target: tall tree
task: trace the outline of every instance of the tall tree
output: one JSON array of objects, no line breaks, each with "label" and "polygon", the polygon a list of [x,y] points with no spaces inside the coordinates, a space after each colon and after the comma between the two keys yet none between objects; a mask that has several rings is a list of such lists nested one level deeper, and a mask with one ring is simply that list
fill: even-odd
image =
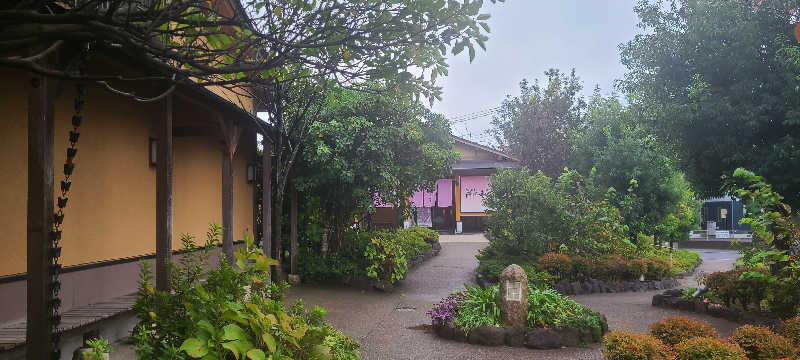
[{"label": "tall tree", "polygon": [[320,197],[322,205],[334,230],[335,239],[339,240],[344,226],[351,223],[354,212],[374,208],[374,194],[381,194],[383,201],[399,205],[407,199],[402,196],[422,188],[432,189],[436,180],[448,175],[458,155],[452,149],[453,144],[448,121],[441,115],[433,113],[421,104],[402,94],[390,93],[367,93],[337,88],[327,96],[324,110],[314,123],[304,149],[300,183],[306,191]]},{"label": "tall tree", "polygon": [[700,222],[691,214],[698,214],[694,195],[683,175],[676,168],[672,154],[640,124],[634,113],[615,98],[603,98],[596,95],[589,105],[584,124],[575,134],[571,166],[590,176],[595,186],[602,194],[595,194],[596,198],[606,197],[619,208],[631,233],[654,235],[660,240],[678,241]]},{"label": "tall tree", "polygon": [[501,148],[517,157],[532,170],[540,170],[552,178],[561,174],[567,163],[570,146],[569,138],[570,132],[580,124],[582,112],[586,105],[580,95],[582,85],[574,71],[567,75],[554,68],[543,73],[547,76],[547,82],[543,87],[536,79],[532,85],[525,79],[520,84],[520,95],[515,97],[507,96],[502,105],[498,115],[492,119],[492,127],[490,131]]},{"label": "tall tree", "polygon": [[749,168],[764,176],[780,192],[787,195],[787,201],[794,206],[800,205],[800,178],[791,170],[800,167],[800,96],[797,60],[798,47],[793,35],[796,1],[777,0],[737,1],[684,0],[668,2],[643,0],[635,8],[645,31],[621,47],[621,58],[629,71],[622,88],[631,94],[631,103],[641,119],[679,154],[680,164],[698,192],[703,196],[719,195],[723,176],[740,167]]},{"label": "tall tree", "polygon": [[[471,59],[475,56],[475,44],[485,47],[488,14],[478,14],[483,1],[404,0],[400,1],[374,0],[251,0],[146,0],[9,0],[0,5],[0,66],[24,69],[46,76],[64,79],[104,81],[108,86],[129,87],[124,85],[133,80],[161,80],[209,86],[216,85],[244,92],[254,84],[268,84],[276,78],[305,77],[307,73],[286,71],[287,66],[295,66],[346,83],[369,79],[383,79],[404,84],[432,98],[439,96],[440,91],[435,85],[436,76],[448,74],[445,57],[449,48],[455,55],[468,48]],[[68,47],[71,42],[90,42],[93,50],[133,62],[141,73],[137,75],[122,74],[104,69],[90,69],[85,73],[78,73],[68,60],[57,66],[44,61],[50,54]],[[407,70],[412,67],[423,70],[420,76],[414,76]],[[116,91],[134,97],[129,91]]]}]

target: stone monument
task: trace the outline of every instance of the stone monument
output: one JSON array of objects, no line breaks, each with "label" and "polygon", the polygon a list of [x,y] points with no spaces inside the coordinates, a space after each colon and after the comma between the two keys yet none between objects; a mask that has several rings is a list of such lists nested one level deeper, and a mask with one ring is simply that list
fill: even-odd
[{"label": "stone monument", "polygon": [[528,308],[528,280],[525,272],[519,265],[513,264],[504,269],[500,277],[500,297],[501,317],[503,324],[507,327],[526,327],[526,323]]}]

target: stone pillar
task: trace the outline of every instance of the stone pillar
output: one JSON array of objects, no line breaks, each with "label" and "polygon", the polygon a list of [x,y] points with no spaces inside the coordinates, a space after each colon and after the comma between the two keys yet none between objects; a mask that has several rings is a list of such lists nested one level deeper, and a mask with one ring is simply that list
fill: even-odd
[{"label": "stone pillar", "polygon": [[501,317],[503,324],[507,327],[526,327],[528,307],[527,291],[528,289],[528,280],[525,272],[519,265],[513,264],[504,269],[500,277],[500,297]]}]

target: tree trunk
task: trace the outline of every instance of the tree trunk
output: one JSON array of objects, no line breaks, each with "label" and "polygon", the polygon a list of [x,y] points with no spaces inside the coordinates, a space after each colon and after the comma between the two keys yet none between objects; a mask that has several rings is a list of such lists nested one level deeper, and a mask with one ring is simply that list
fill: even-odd
[{"label": "tree trunk", "polygon": [[228,263],[234,264],[233,247],[233,174],[232,159],[233,155],[229,151],[227,145],[222,152],[222,217],[223,237],[222,248]]},{"label": "tree trunk", "polygon": [[297,274],[297,263],[298,241],[297,237],[298,217],[298,207],[297,190],[293,185],[291,190],[290,209],[290,274]]},{"label": "tree trunk", "polygon": [[261,246],[266,256],[272,257],[272,225],[273,221],[272,212],[272,183],[271,179],[272,169],[272,145],[267,134],[263,134],[263,149],[262,164],[263,169],[262,180],[262,239]]},{"label": "tree trunk", "polygon": [[30,360],[51,358],[53,349],[50,303],[53,293],[49,291],[51,275],[50,263],[51,233],[53,226],[54,202],[54,111],[53,100],[56,81],[45,77],[34,75],[31,80],[28,96],[28,154],[27,195],[27,327],[26,331],[27,339],[26,358]]},{"label": "tree trunk", "polygon": [[172,240],[172,192],[173,148],[172,136],[173,108],[173,102],[172,95],[168,95],[164,100],[164,117],[159,126],[159,141],[157,150],[156,218],[156,289],[164,291],[169,291],[169,264],[171,260]]},{"label": "tree trunk", "polygon": [[280,191],[276,195],[276,201],[274,211],[276,220],[274,225],[275,233],[275,242],[274,246],[275,250],[275,259],[278,260],[278,264],[275,269],[275,279],[279,281],[283,279],[282,266],[282,226],[283,204],[283,196]]}]

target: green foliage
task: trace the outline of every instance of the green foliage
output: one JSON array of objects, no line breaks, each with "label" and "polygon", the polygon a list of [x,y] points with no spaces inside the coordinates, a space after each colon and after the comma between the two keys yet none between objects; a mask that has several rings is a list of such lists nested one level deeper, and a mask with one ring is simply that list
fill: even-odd
[{"label": "green foliage", "polygon": [[651,325],[650,330],[651,335],[668,345],[673,346],[686,339],[698,337],[718,337],[716,330],[711,325],[704,321],[691,319],[685,316],[672,316],[674,317],[665,318]]},{"label": "green foliage", "polygon": [[529,285],[528,294],[528,305],[527,322],[529,327],[535,327],[558,328],[568,326],[576,329],[585,334],[589,334],[598,339],[608,330],[608,326],[604,317],[598,313],[592,311],[569,298],[560,294],[553,289],[533,287]]},{"label": "green foliage", "polygon": [[477,286],[473,287],[465,284],[464,296],[460,306],[457,310],[454,323],[461,328],[468,332],[474,328],[482,326],[497,326],[501,324],[499,300],[499,286],[493,286],[483,289]]},{"label": "green foliage", "polygon": [[86,340],[86,346],[91,350],[88,352],[83,352],[83,360],[105,360],[104,354],[109,354],[113,352],[113,348],[109,344],[108,339],[98,338]]},{"label": "green foliage", "polygon": [[525,272],[527,277],[529,286],[537,288],[548,288],[553,286],[558,277],[551,274],[546,271],[537,271],[537,268],[534,266],[525,264],[521,266]]},{"label": "green foliage", "polygon": [[408,260],[416,258],[432,251],[432,245],[426,241],[422,234],[422,232],[418,230],[409,230],[412,229],[421,229],[417,226],[416,228],[402,229],[395,231],[396,240],[404,251]]},{"label": "green foliage", "polygon": [[[324,322],[325,310],[317,307],[310,311],[305,311],[300,300],[291,309],[284,308],[283,297],[289,285],[269,282],[269,267],[277,262],[268,258],[254,245],[251,236],[245,236],[245,247],[236,253],[236,267],[229,265],[223,256],[217,268],[206,271],[207,264],[197,259],[206,259],[202,254],[207,248],[184,254],[195,259],[182,262],[191,268],[175,265],[175,274],[199,274],[195,277],[177,278],[168,291],[153,290],[148,267],[144,265],[140,289],[134,309],[140,319],[133,333],[138,357],[149,359],[185,359],[192,358],[215,359],[274,359],[293,358],[326,359],[339,354],[341,358],[359,358],[357,347]],[[210,244],[219,235],[213,224],[208,234]],[[188,248],[194,248],[192,237],[184,236]],[[202,284],[200,278],[206,279]]]},{"label": "green foliage", "polygon": [[686,238],[689,231],[694,229],[699,222],[699,208],[689,184],[675,167],[673,157],[657,139],[638,123],[637,114],[632,110],[620,104],[618,99],[595,96],[589,106],[584,125],[575,132],[575,143],[571,165],[584,173],[591,173],[596,187],[605,191],[606,198],[619,209],[631,233],[651,235],[655,234],[660,241],[678,241]]},{"label": "green foliage", "polygon": [[394,233],[383,231],[372,234],[370,241],[365,250],[364,256],[369,265],[366,269],[367,276],[371,278],[386,282],[393,283],[404,278],[408,269],[408,264],[405,251],[403,247],[397,240],[397,235]]},{"label": "green foliage", "polygon": [[596,192],[591,177],[585,178],[574,171],[567,171],[554,182],[541,172],[531,175],[525,169],[518,171],[511,170],[499,171],[491,177],[491,189],[484,199],[490,215],[487,220],[487,227],[492,236],[490,246],[494,252],[502,255],[536,257],[548,252],[558,252],[564,249],[571,255],[595,255],[614,252],[631,253],[634,245],[626,238],[627,229],[617,209],[606,201],[593,201],[590,195]]},{"label": "green foliage", "polygon": [[412,226],[404,230],[404,231],[415,234],[423,239],[427,243],[432,245],[439,243],[439,233],[432,229],[425,227],[416,226]]},{"label": "green foliage", "polygon": [[674,354],[670,348],[659,340],[649,335],[634,333],[625,331],[615,330],[604,336],[603,341],[605,348],[603,351],[606,359],[611,360],[670,360],[674,359]]},{"label": "green foliage", "polygon": [[697,337],[684,340],[675,346],[676,360],[748,360],[746,353],[737,345],[721,339],[712,337]]},{"label": "green foliage", "polygon": [[319,197],[327,222],[338,228],[351,224],[355,213],[362,210],[374,211],[374,195],[379,194],[385,202],[400,206],[406,200],[402,195],[424,188],[432,188],[436,180],[450,174],[451,167],[457,158],[450,135],[450,124],[443,116],[433,113],[424,106],[401,94],[385,91],[379,93],[338,89],[328,92],[319,115],[311,125],[302,152],[302,161],[298,170],[298,188]]},{"label": "green foliage", "polygon": [[736,329],[730,337],[730,341],[737,344],[746,352],[749,359],[754,360],[766,360],[788,358],[792,359],[796,352],[790,340],[772,332],[768,328],[760,326],[745,325]]},{"label": "green foliage", "polygon": [[571,258],[565,254],[551,253],[546,253],[537,259],[537,268],[541,271],[547,272],[556,276],[560,279],[570,279],[573,272],[573,263]]},{"label": "green foliage", "polygon": [[761,7],[745,1],[733,2],[679,0],[670,5],[658,0],[640,1],[635,9],[640,19],[641,33],[621,48],[621,60],[630,70],[622,86],[634,110],[652,131],[676,152],[687,177],[702,197],[720,195],[721,177],[742,166],[754,170],[770,179],[777,190],[789,196],[787,202],[797,207],[800,198],[800,179],[790,169],[798,167],[798,135],[800,99],[797,95],[798,78],[797,43],[792,34],[794,24],[784,16],[795,4],[785,1],[766,1]]}]

